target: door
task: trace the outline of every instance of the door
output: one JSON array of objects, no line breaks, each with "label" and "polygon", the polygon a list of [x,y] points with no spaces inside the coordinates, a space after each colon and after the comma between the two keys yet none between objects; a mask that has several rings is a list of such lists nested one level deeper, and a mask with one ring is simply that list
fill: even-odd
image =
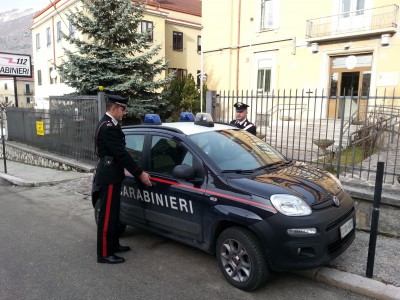
[{"label": "door", "polygon": [[362,119],[365,114],[370,86],[372,59],[372,54],[364,54],[360,55],[340,56],[331,58],[330,79],[330,91],[327,118],[339,118],[343,115],[345,119],[354,120]]},{"label": "door", "polygon": [[145,218],[148,225],[149,226],[160,231],[200,242],[203,242],[203,232],[202,228],[203,216],[203,207],[205,199],[204,190],[193,183],[185,180],[175,178],[173,175],[173,170],[175,166],[183,164],[195,167],[199,166],[198,159],[183,143],[170,136],[159,134],[151,135],[150,162],[149,171],[155,186],[142,192],[145,205]]}]

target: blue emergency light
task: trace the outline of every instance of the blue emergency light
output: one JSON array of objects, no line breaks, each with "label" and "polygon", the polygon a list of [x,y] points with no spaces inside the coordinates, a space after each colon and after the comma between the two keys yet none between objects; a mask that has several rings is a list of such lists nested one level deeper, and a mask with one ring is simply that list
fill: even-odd
[{"label": "blue emergency light", "polygon": [[144,119],[144,123],[146,124],[161,125],[161,120],[158,114],[146,114]]},{"label": "blue emergency light", "polygon": [[195,120],[195,119],[194,115],[190,112],[181,112],[179,120],[180,121],[194,122]]},{"label": "blue emergency light", "polygon": [[208,113],[197,113],[196,116],[194,124],[209,127],[214,127],[214,122],[211,115]]}]

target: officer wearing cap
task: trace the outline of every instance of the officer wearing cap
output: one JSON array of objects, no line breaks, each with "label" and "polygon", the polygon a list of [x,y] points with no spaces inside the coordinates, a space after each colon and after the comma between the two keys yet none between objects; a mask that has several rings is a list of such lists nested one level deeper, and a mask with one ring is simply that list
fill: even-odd
[{"label": "officer wearing cap", "polygon": [[255,135],[256,135],[256,126],[247,119],[247,112],[248,114],[247,108],[250,106],[241,102],[238,102],[234,104],[234,106],[236,110],[236,119],[231,121],[230,124],[231,124],[237,127],[245,130]]},{"label": "officer wearing cap", "polygon": [[105,94],[106,106],[106,113],[96,126],[95,143],[96,151],[99,158],[99,162],[96,171],[95,179],[95,184],[99,189],[99,194],[100,208],[98,218],[97,243],[97,262],[102,263],[116,264],[125,262],[125,259],[114,254],[129,251],[130,247],[120,245],[119,240],[118,228],[120,204],[120,195],[122,182],[125,177],[124,169],[128,170],[133,176],[147,186],[151,186],[150,176],[140,168],[125,149],[125,136],[119,123],[125,114],[128,99],[117,95],[109,95]]}]

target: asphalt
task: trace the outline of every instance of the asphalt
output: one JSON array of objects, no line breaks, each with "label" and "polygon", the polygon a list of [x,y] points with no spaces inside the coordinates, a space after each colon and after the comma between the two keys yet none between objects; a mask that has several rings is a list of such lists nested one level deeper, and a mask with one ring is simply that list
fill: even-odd
[{"label": "asphalt", "polygon": [[[378,236],[376,246],[373,268],[373,275],[371,279],[366,276],[366,271],[370,236],[369,232],[357,231],[355,240],[351,246],[340,256],[331,262],[329,266],[296,273],[322,283],[342,289],[348,290],[374,299],[400,299],[400,259],[398,259],[400,247],[400,238],[392,237]],[[72,190],[77,193],[85,195],[84,199],[89,199],[91,180],[92,176],[91,172],[84,172],[64,171],[25,164],[8,160],[6,161],[7,173],[5,173],[4,160],[0,158],[0,177],[18,186],[29,186],[34,187],[50,185],[61,185],[67,190]],[[83,170],[88,166],[83,166]]]}]

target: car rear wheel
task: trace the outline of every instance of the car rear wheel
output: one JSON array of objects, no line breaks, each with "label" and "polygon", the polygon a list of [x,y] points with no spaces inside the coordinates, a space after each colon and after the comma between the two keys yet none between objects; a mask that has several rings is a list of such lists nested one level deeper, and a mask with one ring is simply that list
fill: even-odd
[{"label": "car rear wheel", "polygon": [[241,227],[232,227],[223,231],[218,238],[217,241],[216,255],[220,269],[227,281],[234,286],[242,290],[249,291],[253,291],[265,284],[270,274],[266,256],[260,242],[253,232]]},{"label": "car rear wheel", "polygon": [[[95,205],[94,210],[94,214],[96,225],[98,224],[98,219],[100,207],[100,201],[98,200]],[[120,237],[123,233],[124,233],[126,229],[126,225],[119,222],[118,223],[118,233]]]}]

